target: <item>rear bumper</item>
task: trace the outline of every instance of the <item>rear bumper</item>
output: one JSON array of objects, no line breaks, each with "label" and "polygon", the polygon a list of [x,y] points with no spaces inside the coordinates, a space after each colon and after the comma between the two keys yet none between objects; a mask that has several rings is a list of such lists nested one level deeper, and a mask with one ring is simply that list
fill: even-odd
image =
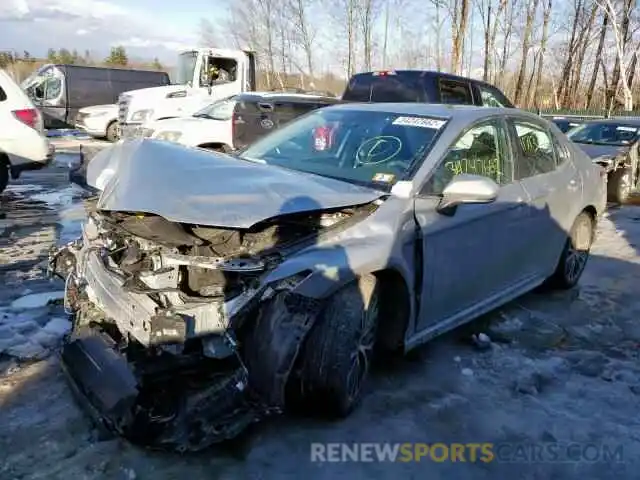
[{"label": "rear bumper", "polygon": [[259,419],[255,409],[250,406],[245,393],[246,375],[242,369],[230,370],[212,379],[211,382],[196,389],[177,370],[173,375],[173,380],[162,379],[163,383],[143,376],[132,368],[124,355],[117,351],[110,337],[96,331],[87,331],[80,335],[76,335],[66,342],[61,353],[61,365],[70,386],[82,408],[100,429],[123,436],[134,443],[148,447],[184,451],[198,451],[210,445],[235,437],[249,425]]}]

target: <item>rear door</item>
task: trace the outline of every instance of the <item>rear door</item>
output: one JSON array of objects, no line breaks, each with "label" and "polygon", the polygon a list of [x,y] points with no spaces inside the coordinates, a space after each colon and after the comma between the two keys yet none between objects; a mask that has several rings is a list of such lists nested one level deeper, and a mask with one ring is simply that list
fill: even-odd
[{"label": "rear door", "polygon": [[566,232],[570,229],[576,214],[573,209],[579,202],[581,195],[581,178],[566,149],[561,146],[545,123],[528,118],[513,116],[507,120],[514,150],[516,152],[514,174],[530,197],[530,213],[534,221],[526,235],[535,240],[536,248],[531,251],[529,268],[532,273],[544,276],[550,274],[555,266],[566,239]]}]

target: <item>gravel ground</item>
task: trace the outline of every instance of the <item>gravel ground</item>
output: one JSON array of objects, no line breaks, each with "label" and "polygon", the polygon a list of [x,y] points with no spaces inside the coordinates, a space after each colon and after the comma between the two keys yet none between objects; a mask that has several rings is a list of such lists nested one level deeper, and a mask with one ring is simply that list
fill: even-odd
[{"label": "gravel ground", "polygon": [[[101,440],[72,398],[59,370],[55,352],[68,325],[64,314],[61,283],[45,280],[42,271],[49,247],[75,236],[84,212],[79,193],[68,185],[62,154],[59,166],[26,175],[0,196],[0,444],[0,479],[112,478],[116,479],[241,478],[391,478],[400,476],[439,479],[635,479],[640,465],[640,427],[636,409],[640,393],[640,323],[640,303],[634,300],[640,275],[640,207],[613,208],[601,222],[597,242],[579,288],[562,294],[530,294],[456,332],[435,341],[404,358],[377,368],[362,406],[342,423],[285,416],[256,426],[238,440],[197,455],[156,454],[136,448],[120,440]],[[494,443],[494,462],[464,461],[378,462],[311,462],[311,442],[357,442]],[[476,343],[468,340],[473,333],[484,333]],[[558,448],[560,458],[550,455],[549,447]],[[572,444],[571,457],[566,458],[566,445]],[[620,454],[613,462],[611,452]]]}]

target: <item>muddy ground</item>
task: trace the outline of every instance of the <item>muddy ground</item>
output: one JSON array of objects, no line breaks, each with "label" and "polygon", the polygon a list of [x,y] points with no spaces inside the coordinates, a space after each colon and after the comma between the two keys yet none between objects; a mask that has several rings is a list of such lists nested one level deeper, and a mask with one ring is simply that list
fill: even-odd
[{"label": "muddy ground", "polygon": [[[346,420],[338,422],[284,416],[257,426],[237,441],[196,455],[153,454],[118,440],[101,439],[71,397],[54,356],[67,325],[61,298],[62,283],[45,280],[42,269],[49,247],[76,235],[83,212],[80,193],[67,184],[66,159],[60,154],[58,166],[25,175],[0,197],[0,479],[107,478],[121,479],[310,478],[362,478],[497,479],[635,479],[640,465],[640,362],[640,303],[638,299],[640,274],[640,207],[612,208],[600,224],[598,239],[580,286],[573,291],[557,294],[530,294],[462,330],[456,331],[375,372],[362,406]],[[320,463],[310,461],[311,442],[362,442],[493,443],[499,454],[494,462],[433,462],[354,462]],[[493,340],[482,348],[468,341],[470,332],[484,332]],[[549,446],[557,449],[559,457],[541,449]]]}]

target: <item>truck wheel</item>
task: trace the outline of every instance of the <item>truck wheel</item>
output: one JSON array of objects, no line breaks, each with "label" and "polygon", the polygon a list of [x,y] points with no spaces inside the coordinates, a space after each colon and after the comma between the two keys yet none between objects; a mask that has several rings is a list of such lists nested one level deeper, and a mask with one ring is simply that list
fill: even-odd
[{"label": "truck wheel", "polygon": [[346,417],[360,401],[365,381],[368,375],[372,359],[378,321],[379,307],[379,283],[374,275],[366,275],[349,284],[330,297],[310,331],[301,354],[301,367],[300,376],[301,400],[305,409],[340,417]]},{"label": "truck wheel", "polygon": [[595,235],[595,223],[593,217],[588,213],[583,210],[578,216],[574,222],[557,265],[554,273],[549,278],[546,283],[549,287],[556,289],[565,290],[572,288],[577,284],[583,272],[589,257],[590,251]]},{"label": "truck wheel", "polygon": [[106,139],[110,142],[115,142],[119,139],[119,135],[118,122],[116,121],[112,121],[108,126],[106,132]]},{"label": "truck wheel", "polygon": [[614,202],[621,204],[627,203],[631,194],[633,185],[632,176],[632,172],[630,168],[622,168],[616,170],[609,175],[608,182],[608,200]]},{"label": "truck wheel", "polygon": [[5,159],[3,155],[0,155],[0,193],[2,193],[5,189],[8,184],[9,178],[9,166]]}]

